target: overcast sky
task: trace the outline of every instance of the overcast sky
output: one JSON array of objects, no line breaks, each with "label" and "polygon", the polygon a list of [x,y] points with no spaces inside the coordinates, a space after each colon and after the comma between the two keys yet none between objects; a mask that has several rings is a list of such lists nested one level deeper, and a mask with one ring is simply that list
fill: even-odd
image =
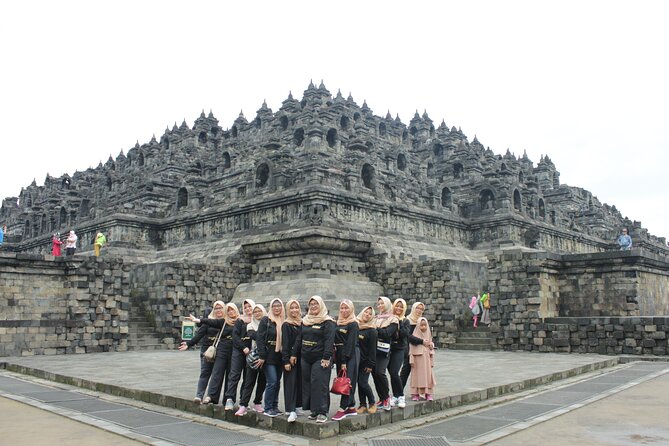
[{"label": "overcast sky", "polygon": [[47,173],[56,177],[92,167],[162,133],[185,119],[190,127],[202,110],[212,110],[223,128],[229,128],[241,110],[251,121],[264,100],[275,113],[291,91],[298,100],[312,79],[318,85],[322,79],[331,93],[351,94],[360,106],[365,99],[375,115],[398,114],[406,125],[416,111],[426,111],[434,122],[460,127],[471,141],[474,137],[500,155],[508,149],[519,157],[525,150],[535,164],[547,153],[561,173],[561,183],[582,187],[659,236],[667,236],[669,193],[665,178],[669,164],[669,25],[669,3],[660,1],[359,1],[261,1],[247,2],[142,0],[106,2],[65,1],[4,1],[0,7],[0,119],[2,158],[0,197],[16,196],[35,179],[42,186]]}]

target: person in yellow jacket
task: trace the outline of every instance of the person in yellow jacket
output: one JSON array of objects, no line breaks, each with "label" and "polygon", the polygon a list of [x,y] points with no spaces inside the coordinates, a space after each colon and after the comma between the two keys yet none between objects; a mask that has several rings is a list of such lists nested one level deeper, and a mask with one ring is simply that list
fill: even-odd
[{"label": "person in yellow jacket", "polygon": [[106,238],[104,234],[100,232],[99,231],[96,235],[94,243],[94,249],[95,255],[96,257],[100,255],[100,251],[102,247],[106,244]]}]

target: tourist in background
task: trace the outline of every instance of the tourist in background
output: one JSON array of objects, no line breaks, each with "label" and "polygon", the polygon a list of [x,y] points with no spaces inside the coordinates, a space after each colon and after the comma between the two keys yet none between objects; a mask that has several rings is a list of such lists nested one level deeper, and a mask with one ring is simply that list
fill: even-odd
[{"label": "tourist in background", "polygon": [[202,324],[209,325],[215,328],[220,328],[222,331],[216,350],[216,355],[213,369],[207,396],[202,400],[203,404],[217,404],[221,396],[221,391],[224,381],[229,375],[231,366],[232,348],[232,332],[239,315],[238,309],[234,303],[227,303],[225,306],[223,319],[213,319],[207,318],[199,319],[189,315],[189,318],[198,324]]},{"label": "tourist in background", "polygon": [[380,405],[387,411],[391,410],[388,379],[386,373],[389,363],[391,342],[399,330],[399,320],[393,313],[392,303],[389,298],[382,296],[377,301],[377,310],[376,325],[378,338],[377,342],[376,363],[373,372],[373,379],[379,400],[378,404]]},{"label": "tourist in background", "polygon": [[377,335],[375,315],[373,307],[369,306],[363,309],[357,316],[357,320],[359,328],[358,335],[358,348],[360,355],[360,361],[358,367],[358,378],[357,382],[360,404],[357,410],[357,414],[372,413],[376,413],[377,409],[373,391],[369,383],[369,376],[374,369],[376,361]]},{"label": "tourist in background", "polygon": [[414,336],[423,340],[421,344],[416,345],[412,344],[409,347],[410,363],[412,367],[410,390],[412,401],[419,401],[421,394],[427,401],[432,401],[436,382],[433,374],[434,358],[433,360],[434,353],[432,336],[427,319],[421,316],[412,334]]},{"label": "tourist in background", "polygon": [[290,299],[286,304],[286,319],[282,327],[282,361],[284,369],[283,372],[284,396],[285,411],[288,413],[288,422],[292,422],[296,421],[298,415],[297,411],[302,405],[302,387],[301,376],[300,347],[296,342],[300,334],[302,322],[301,308],[299,302],[294,299]]},{"label": "tourist in background", "polygon": [[358,367],[360,355],[357,345],[359,327],[356,317],[353,303],[348,299],[344,299],[340,304],[334,341],[336,369],[338,374],[342,371],[346,371],[347,375],[351,381],[350,395],[341,395],[340,402],[340,408],[332,418],[333,420],[337,421],[349,416],[358,415],[355,406],[355,394],[358,375]]},{"label": "tourist in background", "polygon": [[257,332],[260,322],[267,314],[264,306],[260,304],[256,304],[252,310],[252,317],[251,322],[247,324],[246,331],[247,336],[243,341],[245,348],[250,348],[250,352],[247,354],[246,369],[246,374],[240,395],[240,404],[238,409],[235,413],[236,416],[244,416],[247,412],[247,408],[253,392],[253,388],[256,387],[253,409],[259,413],[265,412],[261,403],[266,385],[266,380],[263,370],[259,367],[258,360],[251,362],[248,361],[249,356],[252,358],[257,355]]},{"label": "tourist in background", "polygon": [[632,240],[629,234],[627,228],[623,228],[622,231],[621,235],[618,237],[617,241],[620,248],[620,250],[631,250],[632,248]]},{"label": "tourist in background", "polygon": [[328,310],[320,296],[312,296],[308,301],[308,312],[302,320],[302,328],[297,341],[300,346],[303,397],[302,401],[304,410],[312,410],[308,418],[319,423],[326,422],[329,409],[329,386],[331,371],[331,364],[336,326],[334,321],[328,314]]},{"label": "tourist in background", "polygon": [[6,225],[2,225],[4,226],[0,227],[0,246],[1,248],[4,242],[4,237],[7,231],[7,229]]},{"label": "tourist in background", "polygon": [[[184,351],[198,344],[201,340],[200,353],[200,374],[197,386],[196,395],[193,401],[198,404],[202,403],[206,389],[207,389],[213,369],[214,363],[206,360],[203,353],[214,343],[220,330],[209,325],[201,324],[198,328],[192,339],[182,342],[177,350]],[[211,311],[208,316],[209,319],[224,319],[225,303],[221,301],[216,301]]]},{"label": "tourist in background", "polygon": [[242,311],[233,328],[232,337],[232,343],[233,345],[230,372],[226,384],[224,395],[225,405],[225,410],[231,410],[234,406],[236,400],[238,384],[243,375],[246,379],[246,356],[250,351],[250,346],[244,342],[248,340],[247,331],[247,325],[252,321],[252,313],[255,302],[249,299],[242,301]]},{"label": "tourist in background", "polygon": [[70,230],[68,236],[66,240],[66,256],[70,256],[74,255],[77,247],[77,244],[78,238],[74,230]]},{"label": "tourist in background", "polygon": [[94,242],[94,252],[96,257],[100,255],[100,251],[102,247],[106,244],[107,241],[105,236],[102,232],[98,232],[96,235]]},{"label": "tourist in background", "polygon": [[408,344],[407,340],[410,333],[410,321],[405,317],[407,305],[404,299],[398,297],[393,304],[393,314],[399,319],[399,328],[397,334],[392,338],[388,368],[393,396],[391,400],[391,406],[397,406],[403,409],[406,404],[405,400],[402,380],[400,376],[401,369],[408,351]]},{"label": "tourist in background", "polygon": [[266,381],[266,386],[264,398],[264,412],[267,416],[275,417],[281,414],[278,407],[278,401],[282,371],[281,343],[282,327],[285,317],[284,305],[280,298],[274,298],[270,303],[270,309],[268,315],[261,320],[258,328],[257,341],[259,360],[259,364],[264,370]]},{"label": "tourist in background", "polygon": [[[412,306],[411,311],[407,318],[409,325],[409,334],[408,339],[409,345],[426,345],[424,339],[413,335],[414,330],[418,324],[418,320],[422,317],[425,310],[425,305],[421,302],[415,302]],[[403,389],[406,385],[411,371],[411,367],[409,361],[409,348],[406,352],[400,375],[402,382]],[[430,348],[434,348],[433,344]]]},{"label": "tourist in background", "polygon": [[63,243],[60,239],[60,233],[56,233],[52,235],[52,255],[56,257],[60,257],[61,255],[61,246]]}]

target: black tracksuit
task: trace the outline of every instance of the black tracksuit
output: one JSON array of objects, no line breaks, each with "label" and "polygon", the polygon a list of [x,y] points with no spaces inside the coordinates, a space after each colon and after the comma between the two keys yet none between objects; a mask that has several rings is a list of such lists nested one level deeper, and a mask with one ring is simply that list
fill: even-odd
[{"label": "black tracksuit", "polygon": [[358,369],[358,393],[360,402],[360,406],[364,406],[368,403],[371,405],[375,403],[374,393],[368,382],[371,371],[366,373],[364,369],[368,368],[374,370],[376,362],[376,356],[377,330],[374,328],[359,329],[358,336],[358,347],[360,354],[360,361]]},{"label": "black tracksuit", "polygon": [[[236,402],[237,388],[242,375],[246,380],[246,356],[243,351],[245,347],[244,340],[249,339],[246,333],[246,328],[247,324],[240,316],[235,323],[232,334],[233,346],[230,371],[226,385],[224,398],[227,402],[228,398]],[[247,347],[250,349],[250,345]]]},{"label": "black tracksuit", "polygon": [[408,353],[408,343],[407,341],[409,333],[410,321],[405,318],[400,323],[398,334],[392,339],[388,369],[393,395],[395,397],[404,396],[402,380],[400,376],[400,370],[403,364],[405,357]]},{"label": "black tracksuit", "polygon": [[305,410],[311,410],[312,415],[327,415],[329,410],[329,387],[331,367],[321,367],[321,360],[332,360],[336,324],[333,320],[327,320],[321,323],[309,326],[303,325],[296,343],[300,344],[303,399],[302,403]]},{"label": "black tracksuit", "polygon": [[[240,394],[240,401],[239,405],[247,407],[249,403],[254,387],[257,380],[257,386],[254,400],[254,404],[260,404],[266,387],[266,381],[264,373],[262,369],[253,369],[246,364],[246,374]],[[257,341],[257,332],[254,330],[247,330],[246,335],[242,341],[243,346],[249,348],[250,351],[252,347],[252,341]]]},{"label": "black tracksuit", "polygon": [[[408,355],[409,348],[407,348],[405,353],[404,360],[400,374],[401,381],[404,389],[410,375],[411,369],[409,362],[409,353]],[[409,321],[409,331],[408,340],[409,344],[416,345],[423,345],[423,339],[413,335],[414,330],[416,326]],[[409,320],[408,318],[405,320]]]},{"label": "black tracksuit", "polygon": [[211,376],[213,368],[213,363],[208,362],[203,355],[206,350],[213,344],[220,330],[207,325],[201,324],[197,329],[195,334],[191,340],[186,341],[188,348],[193,347],[201,341],[200,348],[200,355],[201,369],[196,392],[196,396],[201,399],[203,398]]},{"label": "black tracksuit", "polygon": [[[386,372],[389,362],[390,354],[377,350],[376,365],[372,375],[379,400],[382,401],[389,397],[389,387]],[[391,343],[399,328],[397,323],[393,323],[383,328],[377,328],[377,333],[378,337],[377,341],[387,343]]]},{"label": "black tracksuit", "polygon": [[300,349],[296,342],[300,334],[301,326],[284,323],[282,326],[282,365],[290,364],[290,357],[296,357],[297,361],[290,371],[283,370],[284,397],[285,411],[288,413],[295,411],[296,407],[302,407],[302,385],[301,372]]},{"label": "black tracksuit", "polygon": [[341,395],[340,406],[341,409],[355,408],[355,393],[357,380],[359,359],[360,354],[357,347],[358,329],[358,324],[356,320],[344,326],[337,325],[335,332],[334,344],[335,348],[335,355],[338,374],[342,364],[346,364],[347,370],[347,375],[351,381],[350,395]]},{"label": "black tracksuit", "polygon": [[201,323],[216,328],[222,328],[223,332],[218,343],[216,356],[207,394],[210,396],[213,404],[217,404],[220,398],[224,379],[229,376],[231,366],[232,348],[232,336],[233,326],[226,324],[224,319],[206,319],[201,319]]}]

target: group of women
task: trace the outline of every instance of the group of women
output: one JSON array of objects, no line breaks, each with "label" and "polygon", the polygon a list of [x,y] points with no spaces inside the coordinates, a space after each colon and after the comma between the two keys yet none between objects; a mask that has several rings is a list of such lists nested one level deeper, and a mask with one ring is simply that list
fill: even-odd
[{"label": "group of women", "polygon": [[[271,417],[279,416],[279,392],[283,381],[284,408],[291,423],[304,411],[310,411],[308,418],[320,423],[327,421],[330,403],[330,383],[333,365],[338,375],[349,377],[351,386],[349,395],[341,395],[338,412],[331,419],[336,420],[363,413],[375,413],[378,406],[389,411],[393,405],[405,407],[404,389],[411,376],[410,391],[413,400],[432,400],[435,383],[432,371],[434,346],[427,320],[422,316],[426,306],[420,302],[414,303],[407,317],[407,303],[401,298],[392,303],[388,297],[379,297],[376,304],[377,311],[369,305],[356,315],[353,303],[347,299],[341,301],[337,318],[332,319],[321,296],[311,296],[307,303],[306,315],[297,300],[292,299],[284,304],[280,298],[271,299],[268,312],[264,306],[247,299],[243,302],[241,315],[235,304],[216,301],[210,314],[206,318],[186,317],[200,326],[195,336],[178,347],[182,351],[201,343],[201,370],[194,403],[215,404],[222,399],[225,410],[234,410],[239,382],[242,381],[239,402],[235,415],[244,416],[250,408]],[[210,363],[203,353],[214,344],[216,349],[215,359]],[[371,374],[378,400],[368,382]],[[360,404],[356,410],[355,393],[357,389]],[[248,405],[255,388],[253,406]]]}]

